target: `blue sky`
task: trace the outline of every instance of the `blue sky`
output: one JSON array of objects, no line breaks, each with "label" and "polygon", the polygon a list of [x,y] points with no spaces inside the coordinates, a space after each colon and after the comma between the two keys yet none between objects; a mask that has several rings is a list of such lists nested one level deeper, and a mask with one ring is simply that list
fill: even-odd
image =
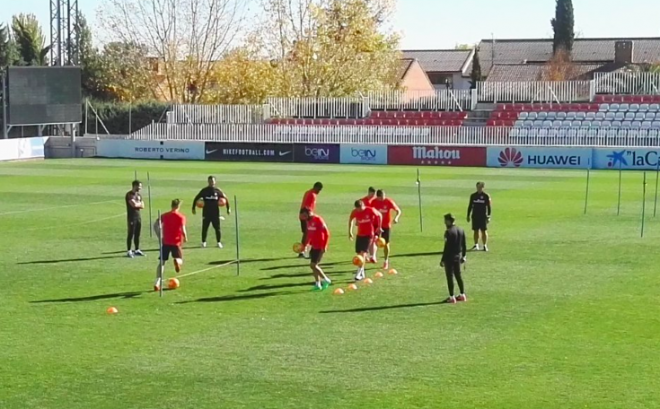
[{"label": "blue sky", "polygon": [[[403,35],[402,47],[408,49],[451,48],[458,43],[475,43],[484,38],[529,38],[548,37],[552,34],[550,20],[554,12],[555,0],[398,0],[397,12],[394,21],[394,28]],[[660,0],[574,0],[576,19],[576,31],[580,37],[660,37]],[[0,9],[0,21],[8,22],[13,14],[24,13],[34,13],[42,22],[45,34],[49,34],[49,0],[2,0],[3,5]],[[80,8],[92,23],[103,0],[78,0]]]}]

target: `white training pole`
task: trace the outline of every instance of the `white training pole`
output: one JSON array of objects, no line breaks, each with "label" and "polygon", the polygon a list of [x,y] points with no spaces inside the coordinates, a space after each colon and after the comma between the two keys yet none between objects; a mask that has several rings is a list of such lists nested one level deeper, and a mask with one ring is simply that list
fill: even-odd
[{"label": "white training pole", "polygon": [[[149,219],[151,222],[152,218],[152,202],[151,193],[150,178],[150,174],[151,173],[147,172],[148,191],[149,211]],[[150,238],[154,237],[153,236],[153,232],[151,228],[150,230]]]},{"label": "white training pole", "polygon": [[164,267],[163,252],[163,243],[162,241],[163,233],[161,217],[161,213],[162,212],[158,211],[158,222],[159,232],[158,236],[159,240],[159,255],[160,253],[159,261],[159,265],[158,276],[160,283],[159,293],[160,297],[163,297],[164,291],[163,289],[165,284],[164,282],[163,265]]}]

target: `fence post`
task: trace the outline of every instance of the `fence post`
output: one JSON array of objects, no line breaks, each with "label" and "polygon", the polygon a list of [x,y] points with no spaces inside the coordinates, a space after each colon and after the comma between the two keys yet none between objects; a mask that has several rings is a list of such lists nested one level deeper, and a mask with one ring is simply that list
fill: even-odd
[{"label": "fence post", "polygon": [[473,110],[473,111],[477,109],[478,101],[478,90],[477,88],[473,88],[472,90],[471,88],[471,110]]},{"label": "fence post", "polygon": [[596,93],[596,85],[595,80],[591,80],[589,83],[589,102],[594,102]]}]

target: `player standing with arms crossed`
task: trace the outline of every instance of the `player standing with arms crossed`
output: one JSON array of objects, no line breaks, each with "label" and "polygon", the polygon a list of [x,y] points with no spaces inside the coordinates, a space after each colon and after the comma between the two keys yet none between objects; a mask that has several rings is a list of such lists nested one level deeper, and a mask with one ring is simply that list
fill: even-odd
[{"label": "player standing with arms crossed", "polygon": [[477,182],[476,186],[477,191],[471,195],[467,212],[467,221],[472,223],[472,229],[474,233],[474,245],[473,250],[480,250],[479,243],[480,234],[484,247],[483,246],[484,251],[488,252],[488,226],[491,216],[491,197],[483,190],[485,186],[485,182]]},{"label": "player standing with arms crossed", "polygon": [[[353,225],[357,223],[357,236],[355,239],[355,250],[356,254],[362,257],[366,260],[367,255],[369,252],[371,243],[380,235],[382,227],[382,217],[373,207],[366,207],[362,200],[359,200],[354,203],[355,208],[352,212],[349,218],[349,239],[354,240],[353,229]],[[365,268],[364,265],[358,268],[354,280],[359,281],[365,278]]]},{"label": "player standing with arms crossed", "polygon": [[[386,197],[386,194],[384,190],[379,190],[375,193],[377,198],[373,203],[374,208],[382,214],[382,234],[381,236],[385,241],[384,253],[385,261],[382,269],[389,269],[390,244],[392,223],[397,224],[399,223],[399,219],[402,213],[401,209],[398,206],[392,199]],[[392,211],[396,211],[396,216],[392,219]]]},{"label": "player standing with arms crossed", "polygon": [[[460,228],[455,225],[455,219],[452,214],[445,214],[444,219],[446,230],[444,236],[445,242],[441,261],[441,265],[445,270],[449,293],[449,297],[446,302],[454,305],[457,301],[467,301],[464,288],[464,284],[461,273],[461,264],[465,263],[466,259],[466,243],[465,232]],[[454,297],[454,277],[459,285],[460,294],[458,297]]]},{"label": "player standing with arms crossed", "polygon": [[331,283],[331,281],[320,267],[320,264],[327,249],[330,237],[330,232],[323,218],[316,214],[311,210],[306,208],[301,210],[301,217],[307,222],[307,231],[306,240],[302,245],[311,247],[310,254],[310,267],[313,273],[315,280],[314,290],[318,291],[327,289]]},{"label": "player standing with arms crossed", "polygon": [[306,254],[308,250],[307,246],[304,244],[308,242],[307,233],[307,221],[302,213],[306,209],[314,213],[316,209],[317,199],[318,195],[323,189],[323,184],[320,182],[316,182],[311,189],[305,192],[302,201],[299,214],[300,226],[301,226],[302,236],[301,242],[303,245],[303,252],[298,255],[299,258],[307,258]]},{"label": "player standing with arms crossed", "polygon": [[157,237],[161,237],[160,227],[162,226],[162,246],[160,250],[162,259],[159,263],[157,269],[157,277],[154,286],[154,291],[159,291],[162,285],[162,280],[164,272],[164,264],[169,258],[170,254],[172,255],[175,271],[180,272],[183,261],[182,243],[187,242],[186,219],[184,215],[180,213],[181,200],[175,198],[171,203],[171,211],[161,215],[160,220],[156,220],[154,227]]},{"label": "player standing with arms crossed", "polygon": [[[125,198],[127,213],[127,257],[133,258],[135,256],[142,256],[146,255],[140,250],[141,220],[141,210],[145,207],[141,195],[142,183],[138,180],[134,180],[132,183],[132,189],[126,193]],[[131,251],[131,244],[134,243],[135,251]]]},{"label": "player standing with arms crossed", "polygon": [[214,176],[208,176],[208,186],[202,189],[193,200],[192,211],[194,216],[196,213],[196,204],[202,198],[204,202],[203,211],[202,236],[202,246],[204,249],[207,245],[207,238],[209,226],[212,224],[216,235],[217,247],[222,249],[220,220],[222,219],[220,215],[220,201],[223,200],[227,207],[227,213],[231,215],[231,210],[228,198],[221,190],[216,187],[216,180]]}]

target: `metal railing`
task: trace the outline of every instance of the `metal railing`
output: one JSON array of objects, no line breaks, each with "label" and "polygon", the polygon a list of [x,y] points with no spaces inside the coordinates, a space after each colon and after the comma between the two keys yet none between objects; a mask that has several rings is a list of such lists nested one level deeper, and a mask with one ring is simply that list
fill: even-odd
[{"label": "metal railing", "polygon": [[462,90],[444,89],[442,90],[406,90],[375,92],[366,94],[368,101],[371,110],[396,111],[462,111],[471,109],[472,103],[472,94],[471,90]]},{"label": "metal railing", "polygon": [[172,124],[211,124],[234,123],[263,123],[268,117],[268,107],[263,105],[175,105],[167,113],[167,123]]},{"label": "metal railing", "polygon": [[363,118],[367,116],[369,111],[368,104],[365,98],[361,97],[331,98],[311,98],[268,98],[267,103],[270,107],[270,113],[272,117],[279,118]]},{"label": "metal railing", "polygon": [[613,72],[609,73],[595,73],[594,79],[596,88],[596,93],[601,94],[630,95],[656,95],[660,94],[660,72]]},{"label": "metal railing", "polygon": [[154,124],[129,136],[128,139],[149,140],[185,140],[260,143],[341,143],[348,144],[431,145],[528,145],[551,146],[640,146],[655,147],[660,146],[660,131],[654,130],[571,129],[563,130],[524,129],[505,127],[415,127],[393,126],[314,126],[242,124],[204,125],[187,124],[189,125]]},{"label": "metal railing", "polygon": [[507,102],[512,103],[522,102],[531,103],[561,103],[584,102],[592,101],[595,94],[595,87],[593,81],[545,81],[523,82],[492,82],[486,81],[477,83],[478,102],[495,103]]}]

